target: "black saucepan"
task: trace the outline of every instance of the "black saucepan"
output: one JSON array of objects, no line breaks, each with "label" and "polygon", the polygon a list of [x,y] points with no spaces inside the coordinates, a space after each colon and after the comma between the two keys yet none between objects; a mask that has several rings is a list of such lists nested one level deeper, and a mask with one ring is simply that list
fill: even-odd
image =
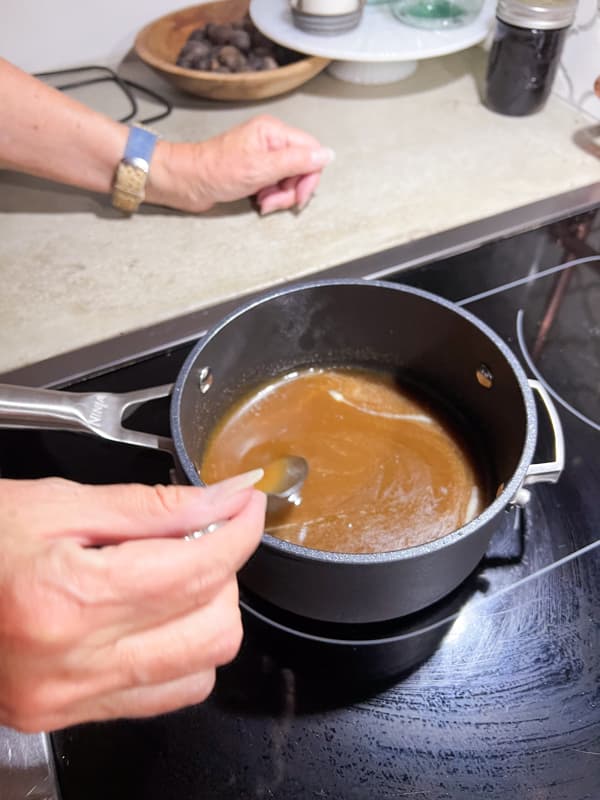
[{"label": "black saucepan", "polygon": [[[472,571],[484,554],[500,515],[510,504],[527,502],[526,485],[540,481],[556,482],[564,466],[564,445],[558,414],[543,387],[527,378],[514,354],[490,328],[466,311],[441,298],[419,290],[385,282],[335,280],[306,283],[274,291],[239,308],[209,332],[192,350],[173,385],[126,394],[81,394],[0,386],[0,427],[51,428],[84,431],[119,441],[172,451],[182,481],[203,485],[198,470],[208,435],[232,403],[259,383],[298,367],[347,365],[388,370],[426,387],[468,421],[495,487],[490,503],[480,515],[460,529],[433,542],[398,551],[372,554],[346,554],[317,551],[264,535],[261,545],[239,575],[241,583],[257,596],[282,609],[307,618],[338,623],[361,623],[395,619],[426,607],[453,591]],[[123,428],[121,421],[142,402],[171,393],[171,440]],[[548,413],[555,436],[555,460],[545,464],[532,464],[537,437],[536,390]]]}]

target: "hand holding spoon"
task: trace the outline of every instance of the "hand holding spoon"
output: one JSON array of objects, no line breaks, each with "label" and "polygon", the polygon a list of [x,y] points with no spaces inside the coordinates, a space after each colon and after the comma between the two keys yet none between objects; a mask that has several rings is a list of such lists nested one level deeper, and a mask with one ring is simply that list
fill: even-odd
[{"label": "hand holding spoon", "polygon": [[[300,492],[308,473],[308,462],[301,456],[286,456],[275,460],[266,465],[263,471],[263,475],[259,476],[260,470],[256,470],[255,488],[266,493],[267,497],[266,514],[280,513],[288,504],[298,505],[301,500]],[[191,533],[184,537],[187,541],[200,538],[207,533],[211,533],[226,523],[225,519],[213,523],[200,530]]]}]

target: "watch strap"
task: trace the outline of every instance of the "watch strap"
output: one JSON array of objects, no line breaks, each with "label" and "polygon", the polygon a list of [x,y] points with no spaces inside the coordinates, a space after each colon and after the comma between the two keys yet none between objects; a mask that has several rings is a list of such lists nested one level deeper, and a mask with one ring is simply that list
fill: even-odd
[{"label": "watch strap", "polygon": [[124,162],[120,162],[117,168],[113,187],[112,200],[113,206],[124,212],[131,213],[135,212],[143,201],[145,196],[145,186],[147,178],[147,173],[137,167]]},{"label": "watch strap", "polygon": [[135,212],[145,197],[145,188],[151,161],[158,137],[156,133],[139,125],[132,125],[130,129],[123,158],[117,167],[113,185],[112,202],[113,206],[127,213]]}]

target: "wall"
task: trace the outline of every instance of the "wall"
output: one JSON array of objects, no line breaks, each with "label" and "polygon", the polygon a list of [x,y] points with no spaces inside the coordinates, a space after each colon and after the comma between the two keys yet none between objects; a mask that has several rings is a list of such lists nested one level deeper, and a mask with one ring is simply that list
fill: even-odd
[{"label": "wall", "polygon": [[[185,0],[105,0],[98,2],[85,0],[2,0],[2,17],[0,27],[0,54],[29,72],[96,63],[114,67],[131,47],[136,33],[144,24],[163,14],[186,5]],[[592,89],[595,78],[600,76],[600,18],[597,0],[579,0],[577,16],[565,47],[561,68],[556,80],[555,91],[570,103],[583,109],[600,120],[600,99],[594,96]]]},{"label": "wall", "polygon": [[32,72],[97,63],[108,66],[115,66],[131,47],[137,32],[146,23],[157,17],[189,4],[181,0],[107,0],[101,2],[90,0],[1,0],[0,33],[0,54],[25,70]]},{"label": "wall", "polygon": [[566,42],[561,62],[561,68],[558,74],[554,88],[557,93],[570,103],[586,111],[600,120],[600,99],[594,95],[593,88],[595,79],[600,77],[600,14],[598,0],[579,0],[577,15]]}]

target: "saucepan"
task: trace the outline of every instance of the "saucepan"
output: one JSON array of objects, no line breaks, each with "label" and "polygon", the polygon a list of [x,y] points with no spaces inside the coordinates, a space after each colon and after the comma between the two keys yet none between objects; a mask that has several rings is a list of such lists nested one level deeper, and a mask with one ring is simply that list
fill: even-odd
[{"label": "saucepan", "polygon": [[[247,303],[222,320],[192,349],[174,384],[126,394],[79,393],[0,386],[0,427],[59,429],[91,433],[111,440],[171,451],[180,481],[204,485],[198,469],[209,434],[233,402],[267,379],[301,367],[346,365],[388,370],[405,375],[429,387],[468,420],[495,486],[488,504],[478,516],[459,529],[435,541],[402,550],[369,554],[327,553],[284,541],[265,533],[256,552],[239,574],[240,581],[250,592],[277,607],[309,619],[340,623],[367,623],[403,617],[432,604],[458,587],[479,563],[504,511],[512,505],[527,503],[530,483],[557,481],[564,467],[564,443],[559,417],[548,394],[539,383],[528,379],[514,354],[493,330],[467,311],[439,297],[411,287],[371,280],[326,280],[299,284],[275,290]],[[170,439],[128,429],[122,425],[128,414],[147,400],[170,395]],[[537,435],[536,392],[549,417],[554,437],[554,459],[544,463],[534,463]]]}]

